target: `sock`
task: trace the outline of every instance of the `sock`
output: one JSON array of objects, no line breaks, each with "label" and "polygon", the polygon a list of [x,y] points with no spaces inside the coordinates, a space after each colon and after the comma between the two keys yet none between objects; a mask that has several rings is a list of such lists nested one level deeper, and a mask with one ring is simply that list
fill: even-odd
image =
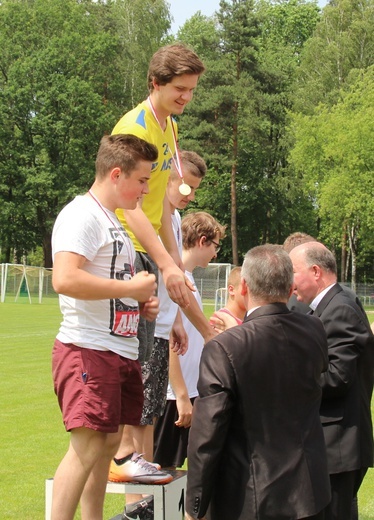
[{"label": "sock", "polygon": [[132,458],[133,454],[132,452],[131,454],[122,458],[115,458],[113,459],[117,465],[121,465],[123,464]]}]

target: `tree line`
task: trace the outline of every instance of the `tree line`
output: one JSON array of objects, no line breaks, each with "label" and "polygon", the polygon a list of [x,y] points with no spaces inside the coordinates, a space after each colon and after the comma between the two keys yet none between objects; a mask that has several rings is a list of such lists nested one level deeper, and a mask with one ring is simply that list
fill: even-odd
[{"label": "tree line", "polygon": [[22,261],[24,257],[35,259],[35,251],[42,247],[44,266],[51,266],[50,237],[55,216],[71,198],[87,189],[92,182],[95,156],[100,138],[111,130],[121,115],[147,96],[146,77],[149,59],[158,47],[176,40],[191,46],[203,60],[207,69],[200,81],[193,100],[179,121],[181,148],[194,150],[202,155],[208,164],[208,173],[199,190],[194,208],[210,211],[229,230],[218,260],[240,264],[243,255],[250,247],[267,242],[280,243],[293,231],[304,231],[318,238],[335,251],[340,262],[340,279],[367,282],[373,281],[374,234],[373,139],[374,10],[372,0],[332,0],[322,11],[315,1],[221,0],[219,10],[210,18],[199,12],[189,19],[175,36],[170,33],[171,14],[165,0],[2,0],[0,6],[0,257],[2,262]]}]

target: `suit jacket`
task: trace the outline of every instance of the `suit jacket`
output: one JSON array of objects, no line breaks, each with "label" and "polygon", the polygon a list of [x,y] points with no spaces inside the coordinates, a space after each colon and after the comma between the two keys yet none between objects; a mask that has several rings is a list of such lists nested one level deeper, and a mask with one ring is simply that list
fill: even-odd
[{"label": "suit jacket", "polygon": [[326,336],[321,322],[314,317],[290,312],[282,302],[259,307],[246,318],[243,324],[228,330],[207,343],[202,354],[198,386],[199,396],[195,401],[192,424],[189,438],[186,510],[194,518],[204,517],[210,502],[212,520],[277,520],[302,518],[316,514],[330,502],[330,492],[325,445],[319,415],[321,392],[319,381],[321,373],[327,366],[327,349]]},{"label": "suit jacket", "polygon": [[327,293],[316,308],[314,315],[319,317],[324,325],[327,336],[329,361],[328,370],[321,376],[322,398],[320,414],[326,442],[328,458],[329,472],[335,474],[373,466],[373,435],[370,405],[373,388],[374,364],[374,338],[366,314],[339,284],[335,284]]},{"label": "suit jacket", "polygon": [[293,294],[292,294],[287,304],[287,307],[292,311],[296,311],[305,314],[310,313],[311,309],[309,305],[309,304],[302,302],[297,300],[297,297]]},{"label": "suit jacket", "polygon": [[[291,311],[295,311],[300,312],[306,314],[311,311],[309,304],[299,301],[298,301],[296,295],[292,294],[287,304],[287,306]],[[356,294],[349,286],[341,285],[342,290],[352,299],[353,299],[360,308],[365,315],[366,316],[363,306],[360,299]]]}]

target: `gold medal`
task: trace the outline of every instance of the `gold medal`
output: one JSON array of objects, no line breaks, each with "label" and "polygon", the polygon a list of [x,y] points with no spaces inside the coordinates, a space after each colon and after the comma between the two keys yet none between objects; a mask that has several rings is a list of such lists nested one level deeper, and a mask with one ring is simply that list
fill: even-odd
[{"label": "gold medal", "polygon": [[179,193],[180,191],[181,195],[186,196],[190,195],[191,191],[191,190],[190,186],[189,186],[182,181],[182,183],[179,187]]}]

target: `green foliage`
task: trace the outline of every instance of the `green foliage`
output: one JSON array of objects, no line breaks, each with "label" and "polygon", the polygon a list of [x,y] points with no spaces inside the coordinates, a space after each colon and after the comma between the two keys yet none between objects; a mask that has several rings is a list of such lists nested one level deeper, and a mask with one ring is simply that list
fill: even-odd
[{"label": "green foliage", "polygon": [[350,248],[353,255],[358,252],[354,249],[360,244],[360,251],[357,258],[358,264],[364,266],[368,256],[373,255],[374,222],[373,218],[374,208],[374,150],[373,146],[374,134],[374,92],[373,88],[374,66],[358,74],[355,81],[347,92],[342,92],[340,101],[330,108],[321,105],[312,116],[295,116],[294,125],[296,144],[290,156],[296,169],[302,173],[308,190],[313,193],[318,201],[319,213],[322,220],[321,237],[330,243],[334,241],[341,246],[342,232],[346,227],[351,239]]},{"label": "green foliage", "polygon": [[[372,140],[370,125],[372,110],[369,76],[365,81],[363,74],[374,62],[373,0],[339,0],[329,3],[321,13],[315,0],[221,0],[219,11],[209,18],[198,12],[179,31],[177,38],[192,47],[204,61],[207,69],[200,81],[193,100],[180,120],[180,146],[201,153],[208,165],[208,172],[192,208],[208,210],[227,226],[228,236],[224,243],[222,260],[238,263],[249,248],[263,242],[282,242],[287,235],[296,230],[305,231],[326,241],[336,249],[343,245],[355,260],[362,275],[367,276],[373,255],[373,223],[371,202]],[[119,117],[147,95],[146,78],[149,58],[160,45],[171,41],[169,5],[163,0],[114,0],[108,1],[78,0],[5,0],[0,5],[0,224],[1,257],[8,261],[42,244],[46,265],[50,265],[50,235],[53,222],[60,208],[76,194],[87,189],[92,180],[94,158],[101,135],[110,131]]]},{"label": "green foliage", "polygon": [[[183,148],[191,148],[202,154],[208,163],[209,172],[199,192],[196,207],[209,209],[227,225],[232,245],[226,239],[223,254],[224,260],[236,263],[235,248],[240,262],[242,256],[250,247],[267,241],[280,242],[303,221],[316,222],[315,216],[308,218],[313,209],[309,198],[305,196],[297,184],[292,183],[292,198],[286,172],[288,145],[285,136],[285,130],[287,111],[290,107],[290,90],[302,47],[307,38],[311,35],[318,17],[318,9],[315,4],[305,4],[297,1],[276,3],[268,2],[255,3],[250,0],[220,2],[220,10],[211,20],[199,14],[191,18],[177,36],[193,46],[203,58],[207,69],[199,84],[194,101],[187,109],[180,126],[180,141]],[[294,205],[295,200],[299,202],[297,211]]]},{"label": "green foliage", "polygon": [[352,70],[366,68],[374,63],[374,17],[373,0],[365,0],[358,2],[354,0],[337,0],[331,2],[324,8],[321,19],[312,38],[308,40],[302,53],[301,65],[297,88],[295,90],[295,107],[297,111],[311,113],[320,101],[329,105],[335,103],[340,95],[340,89],[343,88]]},{"label": "green foliage", "polygon": [[44,257],[42,248],[40,246],[36,247],[34,251],[29,252],[27,256],[27,260],[26,264],[30,266],[42,267],[44,264]]},{"label": "green foliage", "polygon": [[7,0],[0,4],[0,45],[2,49],[0,61],[0,140],[5,146],[0,146],[0,198],[2,203],[0,217],[0,243],[5,251],[14,248],[19,255],[42,243],[46,266],[51,266],[50,234],[58,211],[77,194],[88,189],[94,177],[94,162],[99,142],[103,134],[110,132],[119,116],[139,101],[138,97],[146,92],[146,71],[150,55],[158,48],[165,33],[170,25],[167,7],[164,1],[135,1],[126,0],[107,2],[64,0],[36,0],[32,2],[17,0]]},{"label": "green foliage", "polygon": [[323,10],[321,18],[312,37],[307,41],[301,54],[301,62],[294,87],[294,101],[291,127],[295,142],[290,158],[292,164],[289,173],[300,186],[304,185],[304,193],[313,200],[319,214],[320,232],[319,237],[342,256],[342,274],[348,273],[348,261],[350,261],[350,274],[354,283],[360,276],[366,280],[373,271],[373,173],[372,150],[373,130],[373,69],[374,59],[373,0],[358,2],[354,0],[337,0],[328,4]]},{"label": "green foliage", "polygon": [[285,46],[289,48],[293,56],[298,60],[305,44],[312,34],[319,20],[319,9],[316,2],[312,2],[302,3],[297,0],[290,0],[287,2],[268,2],[265,0],[261,0],[258,5],[259,11],[262,15],[262,28],[264,40],[272,44]]}]

